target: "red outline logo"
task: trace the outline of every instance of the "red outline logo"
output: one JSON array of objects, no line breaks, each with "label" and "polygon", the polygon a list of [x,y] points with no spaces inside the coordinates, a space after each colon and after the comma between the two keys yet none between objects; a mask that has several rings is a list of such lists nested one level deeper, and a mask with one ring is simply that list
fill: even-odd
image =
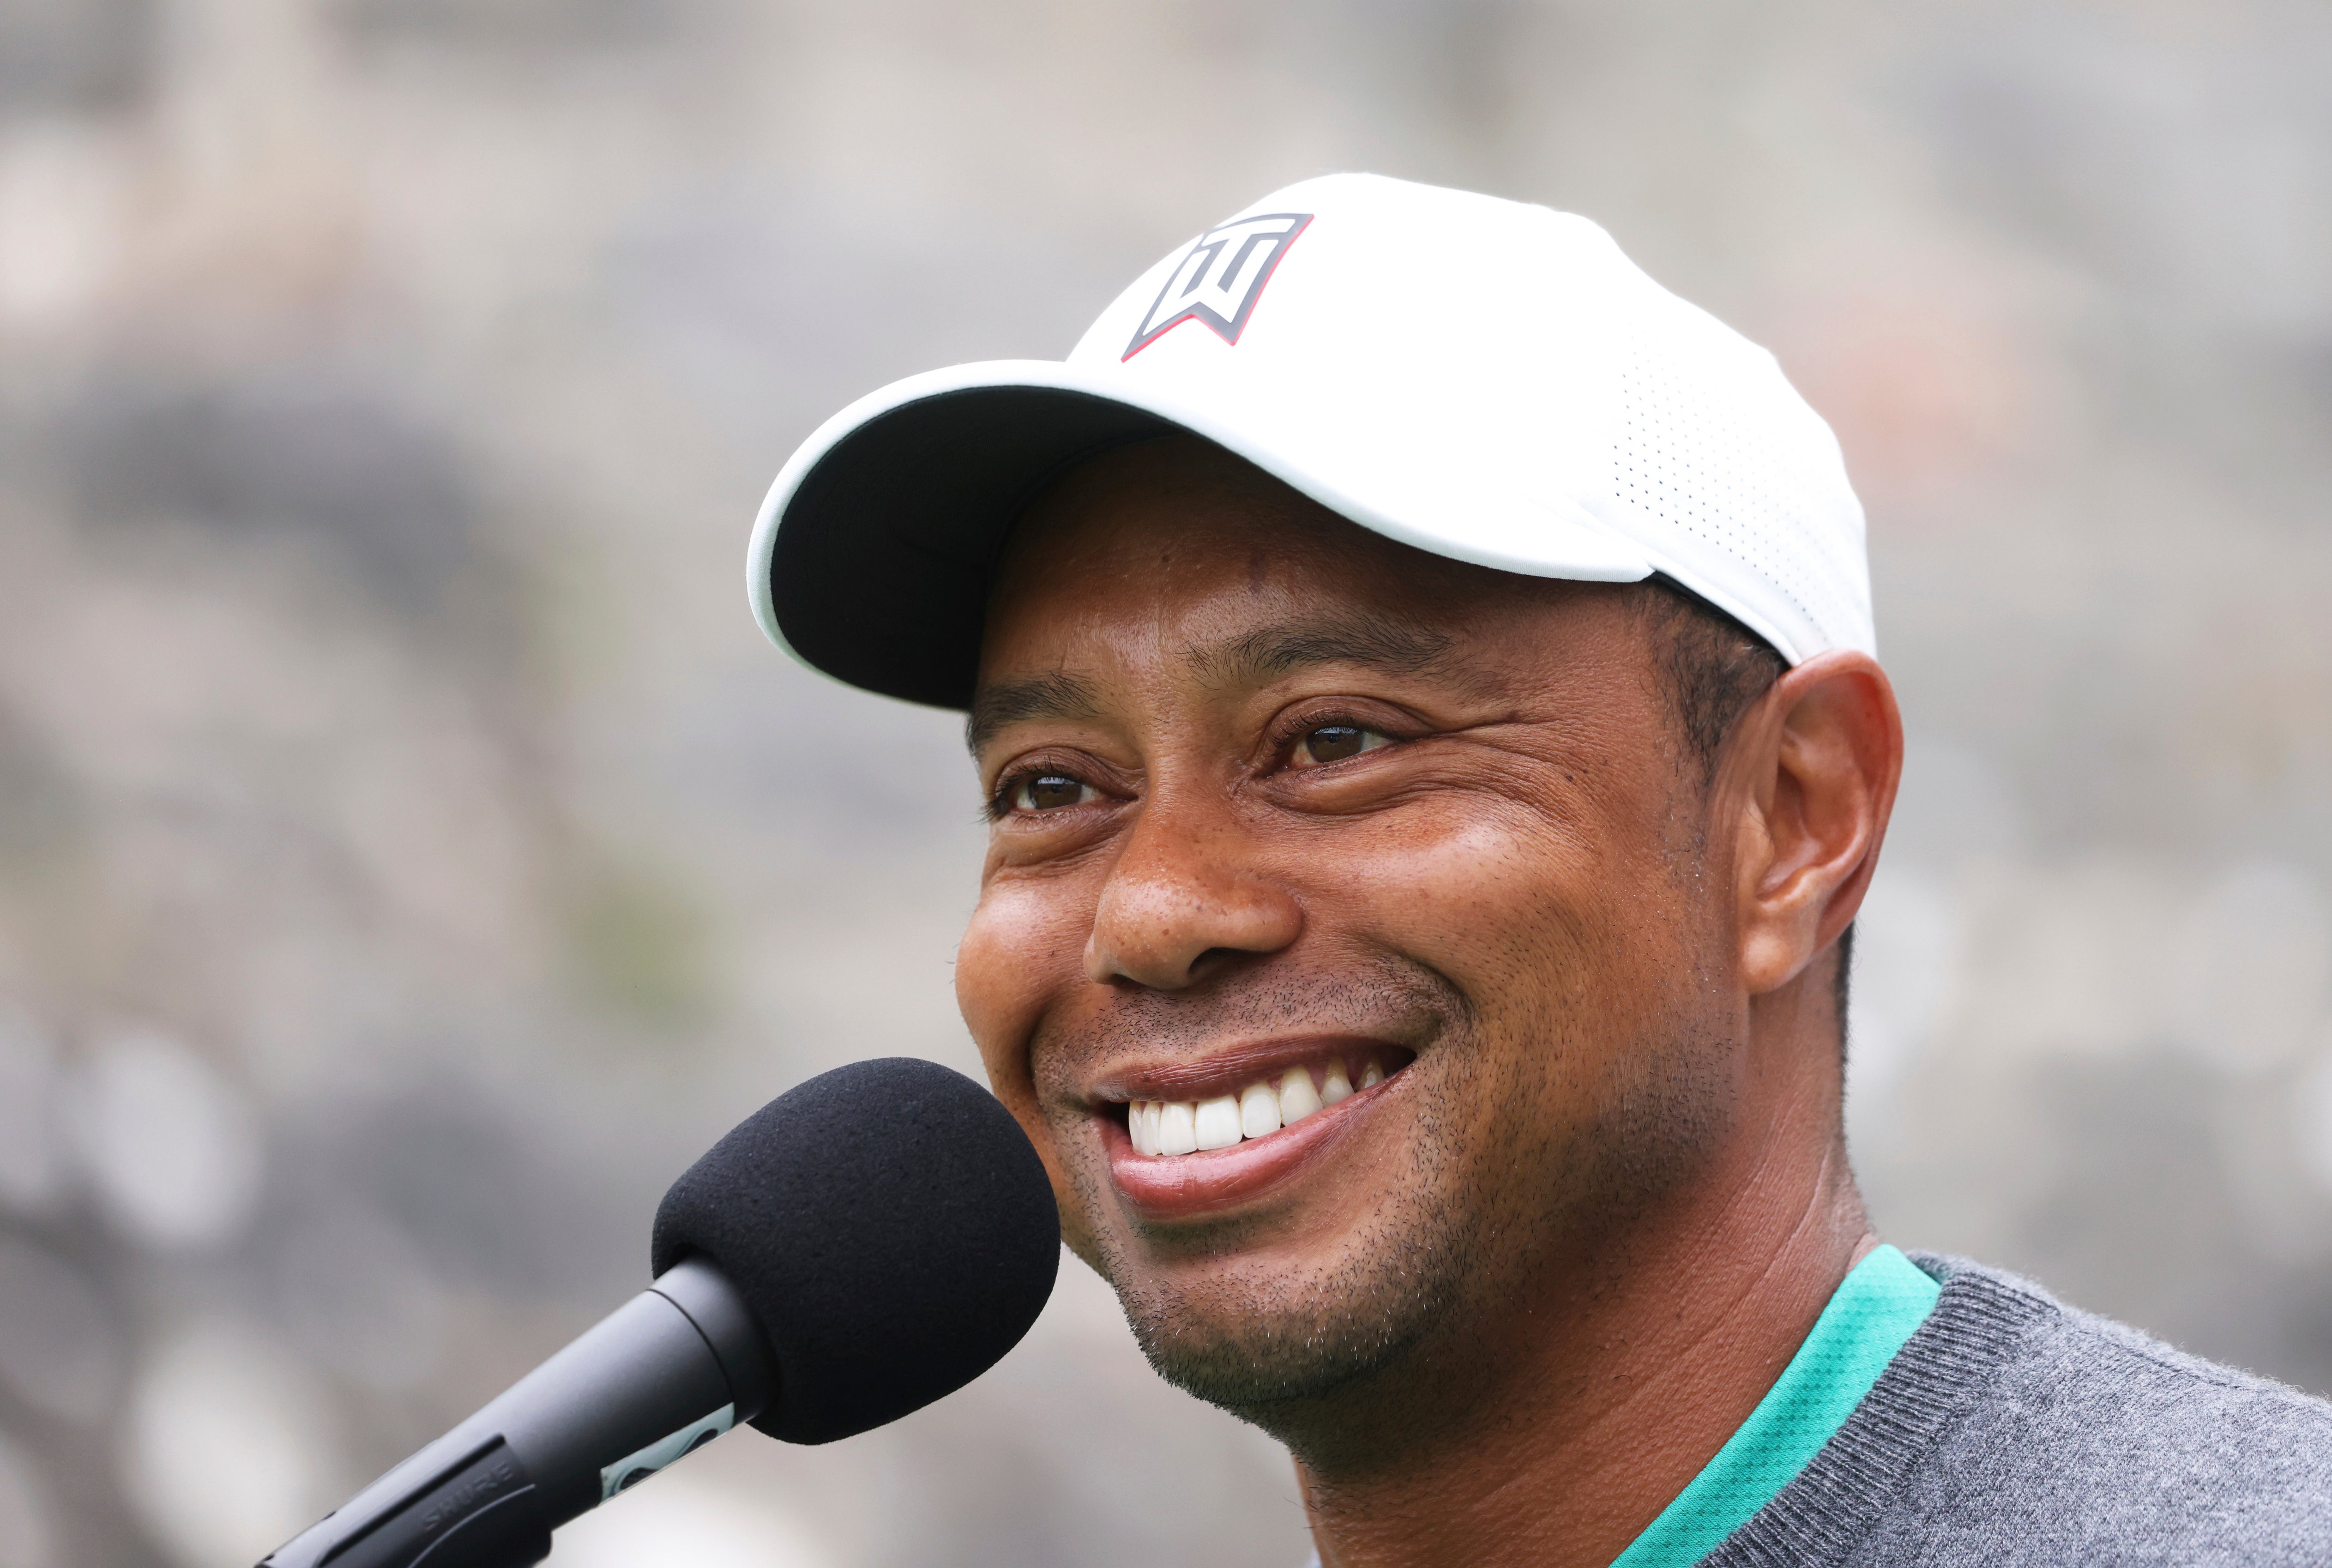
[{"label": "red outline logo", "polygon": [[1228,345],[1236,345],[1265,287],[1290,246],[1309,225],[1314,215],[1283,213],[1244,217],[1216,227],[1199,237],[1171,273],[1120,359],[1123,363],[1178,324],[1190,320],[1201,320]]}]

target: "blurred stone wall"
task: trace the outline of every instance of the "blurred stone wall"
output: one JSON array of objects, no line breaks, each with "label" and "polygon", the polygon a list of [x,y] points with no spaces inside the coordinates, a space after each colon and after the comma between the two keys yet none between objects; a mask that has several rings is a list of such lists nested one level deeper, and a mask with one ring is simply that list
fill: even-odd
[{"label": "blurred stone wall", "polygon": [[[1275,184],[1352,166],[1541,200],[1595,215],[1657,276],[1767,343],[1839,429],[1870,512],[1882,640],[1914,736],[1902,809],[1863,924],[1851,1114],[1857,1160],[1889,1237],[1997,1260],[2204,1353],[2328,1389],[2332,1383],[2332,13],[2310,0],[1990,0],[1880,7],[1828,0],[0,0],[0,1568],[208,1568],[247,1562],[473,1406],[642,1282],[646,1219],[666,1180],[736,1116],[817,1069],[885,1051],[972,1065],[949,987],[981,836],[952,721],[829,688],[761,645],[738,570],[753,504],[791,445],[844,401],[894,376],[966,358],[1056,355],[1141,266]],[[1074,1265],[1038,1332],[988,1381],[890,1429],[826,1450],[736,1438],[567,1533],[567,1565],[1298,1563],[1305,1548],[1283,1456],[1151,1378],[1099,1283]]]}]

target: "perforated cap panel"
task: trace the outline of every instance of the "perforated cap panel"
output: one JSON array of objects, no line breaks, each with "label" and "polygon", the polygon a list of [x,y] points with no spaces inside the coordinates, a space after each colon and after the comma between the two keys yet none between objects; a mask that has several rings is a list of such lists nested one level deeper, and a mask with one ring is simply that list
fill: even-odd
[{"label": "perforated cap panel", "polygon": [[1771,637],[1792,663],[1830,646],[1872,648],[1861,510],[1849,487],[1832,434],[1793,389],[1770,355],[1695,308],[1677,300],[1668,320],[1648,323],[1629,336],[1616,358],[1617,403],[1611,456],[1612,492],[1631,515],[1631,532],[1661,557],[1671,574]]}]

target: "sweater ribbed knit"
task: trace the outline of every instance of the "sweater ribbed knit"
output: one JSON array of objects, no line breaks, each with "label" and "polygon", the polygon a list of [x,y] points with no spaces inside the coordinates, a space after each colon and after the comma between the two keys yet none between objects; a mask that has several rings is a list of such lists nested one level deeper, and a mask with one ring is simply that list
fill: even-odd
[{"label": "sweater ribbed knit", "polygon": [[2062,1305],[2032,1283],[1957,1259],[1916,1253],[1912,1259],[1944,1285],[1935,1308],[1842,1426],[1790,1484],[1704,1560],[1704,1568],[1805,1568],[1830,1564],[2051,1568],[2110,1564],[2332,1564],[2332,1406],[2295,1390],[2190,1357],[2120,1324]]}]

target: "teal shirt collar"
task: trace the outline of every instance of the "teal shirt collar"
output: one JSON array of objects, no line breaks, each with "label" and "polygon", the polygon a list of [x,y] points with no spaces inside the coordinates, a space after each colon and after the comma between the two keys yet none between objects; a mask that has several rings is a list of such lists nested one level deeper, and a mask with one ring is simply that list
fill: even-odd
[{"label": "teal shirt collar", "polygon": [[1777,1496],[1838,1430],[1932,1309],[1941,1291],[1937,1283],[1892,1246],[1881,1245],[1848,1274],[1773,1388],[1713,1458],[1614,1562],[1612,1568],[1686,1568],[1699,1561]]},{"label": "teal shirt collar", "polygon": [[1843,1280],[1777,1382],[1713,1458],[1614,1562],[1611,1568],[1690,1568],[1773,1499],[1834,1435],[1935,1306],[1941,1286],[1892,1245],[1882,1245],[1864,1258]]}]

